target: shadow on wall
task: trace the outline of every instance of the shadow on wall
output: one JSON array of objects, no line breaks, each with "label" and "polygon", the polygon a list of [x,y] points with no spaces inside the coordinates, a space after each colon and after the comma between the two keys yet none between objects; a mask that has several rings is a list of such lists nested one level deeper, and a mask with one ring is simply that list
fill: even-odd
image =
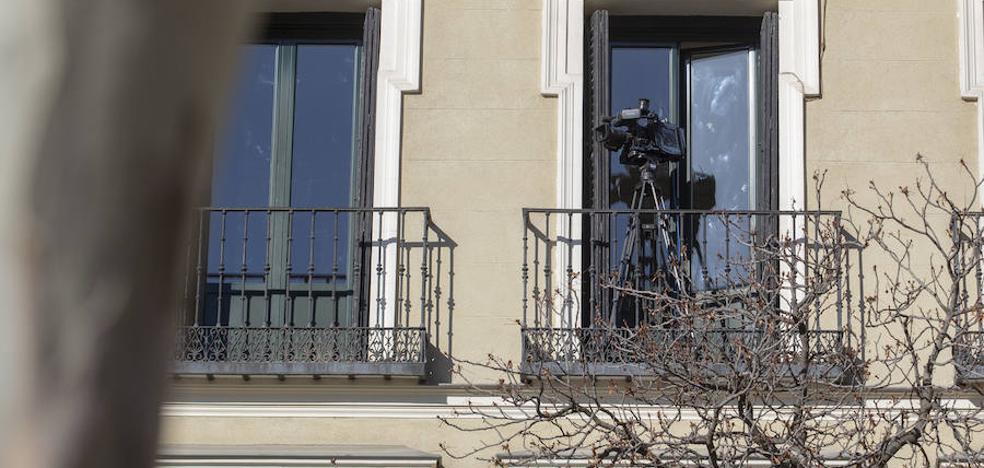
[{"label": "shadow on wall", "polygon": [[442,230],[431,222],[431,229],[438,237],[437,242],[431,243],[428,247],[431,251],[429,256],[433,261],[434,266],[431,270],[434,287],[430,290],[433,294],[433,300],[428,299],[427,328],[429,339],[427,346],[427,383],[450,383],[453,364],[452,359],[454,302],[454,252],[457,244]]}]

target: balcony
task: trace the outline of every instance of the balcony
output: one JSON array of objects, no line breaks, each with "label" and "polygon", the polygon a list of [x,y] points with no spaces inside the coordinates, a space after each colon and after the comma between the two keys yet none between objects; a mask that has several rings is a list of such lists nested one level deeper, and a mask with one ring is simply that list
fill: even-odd
[{"label": "balcony", "polygon": [[432,221],[426,208],[375,209],[207,208],[199,211],[196,240],[189,249],[183,304],[179,312],[173,370],[176,374],[233,375],[374,375],[425,378],[430,355],[439,352],[442,317],[451,313],[451,251],[454,245]]},{"label": "balcony", "polygon": [[524,211],[524,238],[522,352],[524,371],[529,374],[612,376],[725,376],[751,372],[768,373],[785,380],[798,377],[840,382],[856,379],[863,358],[864,322],[862,279],[857,268],[860,252],[841,231],[839,212],[726,212],[683,210],[552,210],[528,209]]}]

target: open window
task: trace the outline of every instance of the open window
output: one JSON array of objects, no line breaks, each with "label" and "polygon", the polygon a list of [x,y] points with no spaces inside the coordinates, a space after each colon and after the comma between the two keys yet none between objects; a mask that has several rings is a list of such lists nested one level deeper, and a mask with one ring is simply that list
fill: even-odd
[{"label": "open window", "polygon": [[[699,291],[736,287],[753,262],[730,262],[753,255],[748,243],[774,237],[778,228],[776,218],[764,212],[778,209],[777,184],[778,152],[776,81],[778,77],[777,16],[771,12],[762,17],[687,17],[611,16],[603,9],[591,15],[586,36],[586,100],[585,208],[599,210],[583,223],[590,238],[591,254],[584,257],[585,271],[607,272],[641,290],[667,286],[655,283],[670,262],[663,258],[670,254],[685,260],[681,268],[686,279],[670,286]],[[617,152],[610,151],[592,138],[592,130],[603,123],[601,118],[638,105],[642,97],[666,120],[685,128],[688,152],[682,162],[658,164],[653,174],[655,188],[669,214],[661,218],[630,213],[632,209],[654,210],[655,204],[632,204],[640,184],[640,168],[620,164]],[[589,283],[583,288],[593,311],[580,315],[583,327],[602,317],[617,326],[636,326],[644,314],[638,301],[619,301],[611,291]],[[630,233],[648,227],[659,232],[647,240],[645,232]],[[628,242],[638,243],[635,249]]]}]

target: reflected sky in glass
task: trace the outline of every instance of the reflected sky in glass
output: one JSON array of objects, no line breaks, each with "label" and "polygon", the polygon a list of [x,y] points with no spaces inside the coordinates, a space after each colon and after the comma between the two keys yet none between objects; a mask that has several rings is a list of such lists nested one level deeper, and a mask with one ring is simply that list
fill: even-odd
[{"label": "reflected sky in glass", "polygon": [[271,145],[276,67],[276,45],[251,45],[244,48],[238,82],[233,93],[226,126],[218,140],[214,161],[211,200],[212,206],[229,207],[265,207],[269,203],[271,156]]},{"label": "reflected sky in glass", "polygon": [[291,205],[295,207],[345,207],[351,205],[351,187],[353,154],[355,77],[358,49],[353,45],[298,45],[297,51],[291,192]]},{"label": "reflected sky in glass", "polygon": [[[213,170],[212,206],[225,208],[270,206],[271,193],[290,189],[290,206],[298,208],[344,208],[352,206],[354,136],[358,46],[350,44],[298,44],[296,48],[295,74],[293,96],[276,86],[278,53],[290,53],[291,49],[275,45],[245,45],[238,83],[232,99],[227,127],[219,142]],[[232,280],[241,279],[244,271],[248,281],[264,281],[265,265],[274,259],[269,258],[271,245],[286,243],[287,225],[270,223],[273,218],[260,211],[247,215],[240,213],[214,213],[208,217],[209,233],[208,270],[215,276],[221,267]],[[352,214],[327,212],[316,215],[299,211],[291,217],[290,261],[295,281],[346,282],[348,278]],[[271,139],[275,124],[274,105],[276,99],[294,98],[290,158],[291,176],[289,181],[271,181],[272,164]],[[290,187],[271,187],[271,183],[289,183]]]},{"label": "reflected sky in glass", "polygon": [[[749,86],[750,82],[749,51],[741,50],[692,59],[690,63],[690,122],[693,207],[697,209],[732,210],[747,210],[752,208],[750,179],[751,171],[750,133],[752,129],[750,119]],[[695,276],[695,285],[700,289],[730,286],[741,281],[746,274],[744,267],[748,259],[748,234],[751,228],[748,217],[729,217],[707,216],[696,227],[695,251],[693,255],[694,267],[702,273]]]},{"label": "reflected sky in glass", "polygon": [[691,63],[691,105],[690,109],[691,155],[692,170],[696,178],[713,177],[715,183],[706,185],[694,184],[695,205],[701,209],[740,210],[750,209],[750,165],[749,76],[748,51],[743,50],[707,57],[693,59]]}]

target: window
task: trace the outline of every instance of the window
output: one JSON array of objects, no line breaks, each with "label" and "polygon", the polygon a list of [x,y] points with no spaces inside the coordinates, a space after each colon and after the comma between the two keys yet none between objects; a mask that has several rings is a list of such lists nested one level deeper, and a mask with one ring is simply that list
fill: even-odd
[{"label": "window", "polygon": [[[687,154],[683,162],[658,165],[653,172],[653,181],[665,209],[744,212],[778,209],[777,165],[778,153],[776,80],[778,19],[773,12],[761,17],[689,17],[609,16],[606,10],[593,12],[586,37],[586,136],[602,123],[601,118],[625,108],[637,107],[641,97],[649,100],[651,108],[687,131]],[[592,216],[584,228],[591,235],[593,248],[586,270],[612,272],[623,280],[636,276],[636,288],[653,288],[659,269],[667,267],[667,248],[687,258],[689,285],[673,285],[701,290],[724,288],[723,276],[734,277],[729,258],[750,255],[747,240],[734,236],[730,224],[736,224],[737,231],[760,234],[775,231],[775,217],[745,213],[744,218],[712,216],[680,212],[661,221],[617,214]],[[620,164],[618,153],[606,150],[600,143],[589,139],[585,153],[585,207],[600,210],[654,209],[652,201],[632,207],[636,189],[640,184],[640,169]],[[603,295],[597,303],[612,304],[611,319],[622,325],[639,322],[640,308],[634,301],[620,304],[595,286],[586,295]],[[640,225],[665,225],[666,245],[630,237],[634,222]],[[592,314],[582,314],[582,324],[590,324]],[[633,250],[630,241],[639,245]]]},{"label": "window", "polygon": [[216,140],[209,208],[204,211],[202,241],[206,244],[204,294],[195,323],[207,326],[259,327],[268,326],[349,327],[365,324],[357,302],[365,286],[356,262],[368,253],[359,250],[359,240],[368,236],[369,218],[355,209],[371,206],[371,117],[378,15],[375,9],[366,14],[314,13],[273,14],[262,40],[244,46],[238,83],[231,96],[230,116],[223,132]]}]

